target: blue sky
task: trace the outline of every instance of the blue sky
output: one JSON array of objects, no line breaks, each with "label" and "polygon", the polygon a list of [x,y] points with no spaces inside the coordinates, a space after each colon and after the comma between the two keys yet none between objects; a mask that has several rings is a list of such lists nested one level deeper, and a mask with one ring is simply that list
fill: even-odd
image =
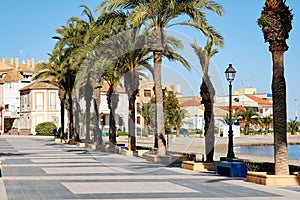
[{"label": "blue sky", "polygon": [[[212,76],[215,80],[216,85],[218,92],[227,94],[228,83],[225,79],[224,72],[230,62],[231,62],[237,71],[236,78],[233,83],[233,90],[243,87],[252,87],[257,88],[257,93],[271,92],[272,62],[268,46],[264,41],[262,33],[256,22],[264,5],[264,0],[215,0],[225,8],[225,15],[221,17],[211,13],[208,14],[208,21],[212,25],[222,34],[225,40],[225,46],[213,58],[211,64]],[[55,30],[65,24],[68,18],[74,16],[80,16],[82,11],[79,7],[80,4],[87,4],[93,11],[100,4],[101,0],[52,0],[44,1],[28,0],[24,1],[20,0],[1,1],[0,22],[1,26],[0,49],[0,56],[8,58],[18,56],[25,61],[27,57],[34,57],[37,61],[47,59],[47,54],[51,52],[55,43],[51,37],[56,35]],[[298,112],[300,105],[300,97],[299,86],[300,68],[298,58],[300,55],[300,19],[298,15],[300,12],[300,1],[287,0],[287,3],[293,11],[294,16],[293,27],[288,41],[289,49],[285,55],[285,73],[287,85],[288,114],[290,118],[294,118],[297,109]],[[199,70],[198,62],[191,49],[186,48],[181,52],[193,65],[192,71],[188,72],[177,64],[165,62],[163,74],[164,80],[182,83],[185,82],[182,86],[182,91],[188,95],[199,95],[200,78],[201,74]],[[206,42],[203,37],[199,32],[186,28],[178,28],[173,29],[188,46],[189,42],[196,39],[201,46]]]}]

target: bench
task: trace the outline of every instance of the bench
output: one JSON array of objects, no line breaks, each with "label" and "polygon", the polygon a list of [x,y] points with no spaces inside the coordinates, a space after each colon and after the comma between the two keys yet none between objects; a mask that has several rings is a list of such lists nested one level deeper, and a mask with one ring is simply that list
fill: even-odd
[{"label": "bench", "polygon": [[233,177],[246,177],[247,175],[247,166],[246,164],[242,162],[238,162],[222,161],[217,161],[216,164],[216,174],[221,175],[223,175]]}]

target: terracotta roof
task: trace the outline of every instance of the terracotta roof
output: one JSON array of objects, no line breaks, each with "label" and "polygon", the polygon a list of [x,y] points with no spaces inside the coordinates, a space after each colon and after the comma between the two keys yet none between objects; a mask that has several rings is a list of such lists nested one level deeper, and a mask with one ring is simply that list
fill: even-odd
[{"label": "terracotta roof", "polygon": [[[101,92],[107,92],[109,89],[109,84],[105,81],[103,81],[102,88],[101,87]],[[118,86],[115,90],[116,92],[121,93],[121,92],[125,92],[125,89],[122,88]]]},{"label": "terracotta roof", "polygon": [[[233,112],[239,112],[243,111],[244,107],[241,105],[238,106],[234,105],[232,107]],[[229,106],[216,106],[219,108],[227,111],[228,113],[229,111]]]},{"label": "terracotta roof", "polygon": [[261,106],[266,106],[271,107],[272,105],[272,103],[268,101],[261,98],[257,97],[253,95],[245,95],[254,101],[259,103],[257,104]]},{"label": "terracotta roof", "polygon": [[193,99],[190,100],[188,100],[180,103],[181,108],[182,107],[195,106],[201,106],[201,105],[200,101],[197,101]]},{"label": "terracotta roof", "polygon": [[20,75],[19,71],[15,69],[11,69],[13,70],[8,71],[4,78],[3,77],[0,81],[1,83],[8,82],[17,82],[21,80],[23,78],[22,75]]},{"label": "terracotta roof", "polygon": [[34,72],[34,68],[27,66],[27,64],[19,64],[19,66],[18,70],[22,72],[29,72],[33,73]]},{"label": "terracotta roof", "polygon": [[52,85],[48,83],[42,82],[34,82],[20,89],[19,91],[29,90],[38,89],[58,89],[57,87]]},{"label": "terracotta roof", "polygon": [[9,71],[13,69],[14,69],[14,68],[7,64],[2,62],[0,62],[0,71],[3,72]]}]

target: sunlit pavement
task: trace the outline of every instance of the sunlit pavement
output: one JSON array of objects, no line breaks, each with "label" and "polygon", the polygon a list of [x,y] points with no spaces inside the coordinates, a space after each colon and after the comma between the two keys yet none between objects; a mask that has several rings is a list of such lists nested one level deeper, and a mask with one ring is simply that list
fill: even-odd
[{"label": "sunlit pavement", "polygon": [[245,182],[245,179],[241,179],[218,176],[212,173],[201,173],[180,169],[177,165],[156,164],[148,162],[142,158],[107,153],[66,144],[55,143],[52,139],[46,138],[15,136],[0,136],[0,147],[1,159],[3,163],[2,176],[0,179],[0,199],[96,199],[206,199],[299,199],[300,192],[299,187],[292,187],[284,188],[263,186]]}]

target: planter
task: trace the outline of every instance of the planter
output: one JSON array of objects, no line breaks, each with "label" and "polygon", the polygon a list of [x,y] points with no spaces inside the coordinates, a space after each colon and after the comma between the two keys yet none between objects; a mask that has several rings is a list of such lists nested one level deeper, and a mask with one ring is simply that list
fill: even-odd
[{"label": "planter", "polygon": [[181,165],[181,168],[190,170],[195,171],[215,171],[216,169],[216,165],[213,161],[212,163],[204,162],[187,161],[183,161]]},{"label": "planter", "polygon": [[146,160],[150,162],[167,163],[178,163],[182,162],[182,158],[181,156],[173,155],[167,155],[161,156],[151,153],[144,153],[144,155],[143,155],[146,159]]},{"label": "planter", "polygon": [[247,171],[247,182],[251,182],[253,183],[271,186],[299,186],[300,184],[300,176],[298,175],[276,175],[265,172],[253,172],[249,171],[248,173]]}]

